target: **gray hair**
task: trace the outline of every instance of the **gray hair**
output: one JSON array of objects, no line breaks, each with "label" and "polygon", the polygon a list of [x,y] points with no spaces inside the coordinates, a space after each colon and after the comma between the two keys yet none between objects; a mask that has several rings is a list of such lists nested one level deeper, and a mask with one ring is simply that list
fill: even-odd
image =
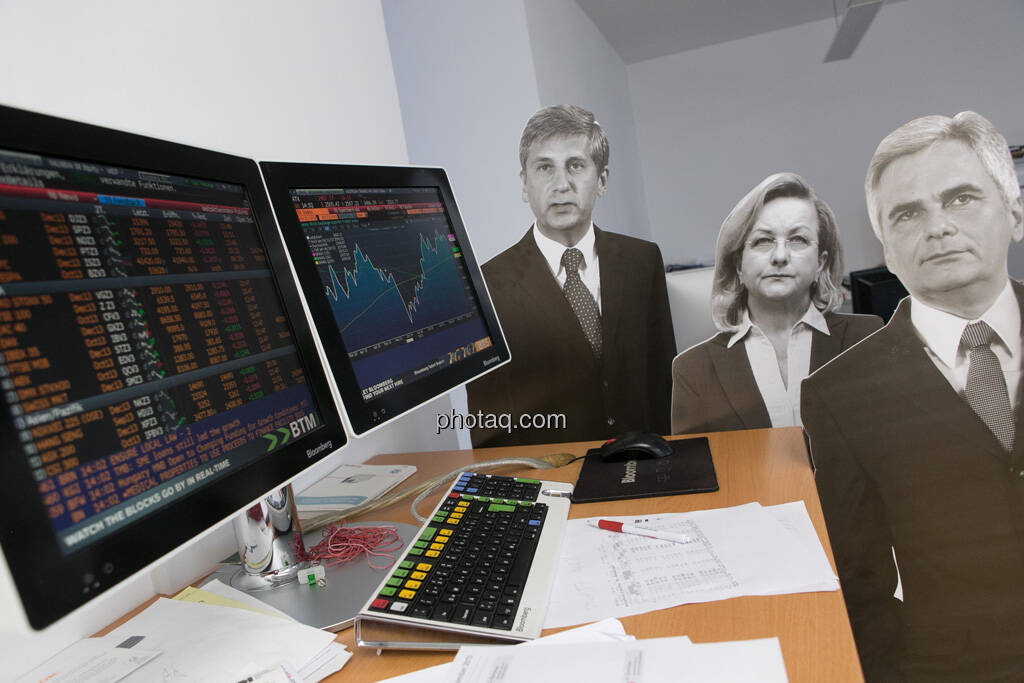
[{"label": "gray hair", "polygon": [[818,253],[826,252],[826,262],[811,287],[811,301],[822,312],[832,312],[841,305],[843,298],[840,287],[843,275],[843,261],[835,217],[830,207],[816,195],[805,179],[795,173],[783,172],[768,176],[739,201],[725,219],[721,227],[716,248],[716,261],[712,293],[712,317],[717,328],[728,333],[737,329],[747,306],[747,292],[739,277],[739,268],[747,238],[763,207],[774,199],[789,197],[808,200],[814,205],[818,219]]},{"label": "gray hair", "polygon": [[870,162],[865,182],[865,193],[870,220],[876,237],[882,242],[880,211],[875,193],[882,175],[892,162],[901,157],[917,153],[942,140],[959,140],[969,146],[977,155],[982,165],[999,189],[1006,207],[1012,209],[1021,196],[1014,164],[1006,140],[986,118],[972,111],[963,111],[952,117],[934,115],[917,118],[899,127],[884,138],[878,146]]},{"label": "gray hair", "polygon": [[531,116],[524,129],[520,140],[519,151],[521,170],[525,170],[530,148],[534,144],[552,137],[582,135],[587,137],[587,151],[600,173],[607,168],[609,159],[609,144],[603,129],[590,111],[579,106],[562,104],[550,106],[540,109]]}]

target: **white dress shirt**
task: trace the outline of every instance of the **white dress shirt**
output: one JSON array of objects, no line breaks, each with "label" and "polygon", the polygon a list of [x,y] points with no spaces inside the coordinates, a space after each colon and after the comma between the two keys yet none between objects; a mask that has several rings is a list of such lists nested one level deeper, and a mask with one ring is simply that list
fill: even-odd
[{"label": "white dress shirt", "polygon": [[[591,223],[583,237],[573,246],[581,251],[583,258],[579,268],[580,278],[592,295],[600,313],[601,309],[600,278],[598,258],[593,224]],[[564,252],[568,247],[545,236],[538,230],[534,224],[532,232],[537,246],[548,265],[559,286],[564,287],[567,275],[561,262]]]},{"label": "white dress shirt", "polygon": [[792,328],[787,345],[787,380],[784,384],[774,348],[766,335],[749,319],[749,314],[745,311],[740,326],[730,338],[727,344],[729,348],[742,339],[754,378],[768,413],[772,427],[803,426],[800,415],[800,393],[802,380],[809,375],[813,328],[829,336],[828,325],[823,315],[812,303],[804,315]]},{"label": "white dress shirt", "polygon": [[990,346],[998,359],[1006,381],[1011,407],[1017,408],[1017,391],[1020,383],[1022,351],[1021,334],[1021,321],[1019,304],[1008,281],[1001,293],[989,308],[976,320],[968,320],[936,309],[912,297],[910,315],[912,324],[925,345],[925,351],[937,368],[956,391],[962,394],[965,389],[969,364],[969,355],[960,343],[966,325],[983,320],[995,331],[998,338]]}]

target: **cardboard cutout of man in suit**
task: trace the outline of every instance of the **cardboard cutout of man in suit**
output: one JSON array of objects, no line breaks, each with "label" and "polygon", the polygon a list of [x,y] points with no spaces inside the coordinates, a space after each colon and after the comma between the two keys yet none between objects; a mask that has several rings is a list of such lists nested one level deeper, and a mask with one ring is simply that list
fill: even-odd
[{"label": "cardboard cutout of man in suit", "polygon": [[[578,106],[558,105],[539,110],[528,121],[520,143],[522,192],[537,220],[520,241],[484,265],[482,270],[511,352],[511,363],[467,385],[469,408],[472,414],[510,415],[515,426],[524,415],[533,426],[509,430],[476,428],[471,435],[475,447],[601,439],[632,429],[668,433],[671,386],[670,369],[675,350],[662,257],[656,244],[599,229],[590,222],[594,203],[606,190],[608,179],[608,140],[592,113]],[[565,415],[565,422],[542,426],[532,416]]]},{"label": "cardboard cutout of man in suit", "polygon": [[[802,412],[816,468],[816,479],[864,672],[868,680],[959,681],[1024,680],[1024,420],[1020,394],[1021,328],[1024,288],[1007,277],[1007,248],[1024,234],[1020,191],[1006,142],[986,119],[970,111],[952,117],[929,116],[906,123],[883,140],[870,163],[866,186],[869,214],[889,267],[910,291],[888,325],[812,375],[803,383]],[[903,602],[892,597],[897,580],[893,551],[902,581]]]}]

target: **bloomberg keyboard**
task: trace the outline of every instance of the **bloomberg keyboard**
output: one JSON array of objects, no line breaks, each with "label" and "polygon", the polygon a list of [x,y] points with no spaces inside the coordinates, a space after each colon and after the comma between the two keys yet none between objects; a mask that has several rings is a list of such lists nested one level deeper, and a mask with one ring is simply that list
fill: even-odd
[{"label": "bloomberg keyboard", "polygon": [[[400,561],[388,573],[357,618],[357,634],[365,633],[368,623],[376,622],[420,628],[451,635],[432,635],[433,649],[443,649],[447,638],[457,647],[460,635],[511,641],[529,640],[540,636],[570,502],[572,484],[465,472],[451,486]],[[382,640],[356,635],[361,645],[373,647],[427,647],[386,639]]]}]

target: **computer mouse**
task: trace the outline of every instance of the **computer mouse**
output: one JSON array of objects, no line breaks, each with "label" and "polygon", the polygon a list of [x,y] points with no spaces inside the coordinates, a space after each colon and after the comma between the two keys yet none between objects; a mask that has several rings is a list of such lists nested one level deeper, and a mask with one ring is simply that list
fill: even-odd
[{"label": "computer mouse", "polygon": [[666,440],[656,434],[641,432],[628,432],[603,443],[599,450],[600,459],[606,463],[665,457],[672,453],[672,448]]}]

